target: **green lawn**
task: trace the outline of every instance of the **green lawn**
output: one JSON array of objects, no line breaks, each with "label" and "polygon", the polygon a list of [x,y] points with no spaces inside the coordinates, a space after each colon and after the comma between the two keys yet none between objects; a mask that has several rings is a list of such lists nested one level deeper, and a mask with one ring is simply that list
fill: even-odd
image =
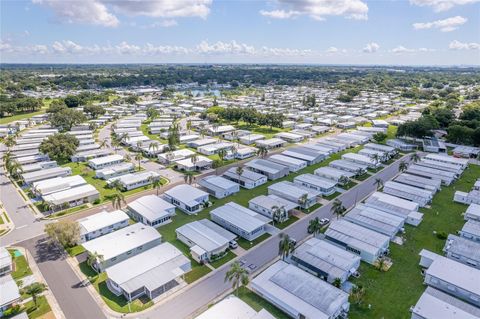
[{"label": "green lawn", "polygon": [[127,300],[122,296],[117,296],[111,292],[108,288],[106,283],[107,277],[106,273],[97,274],[91,267],[86,264],[86,261],[79,264],[80,270],[87,276],[95,289],[99,293],[101,297],[108,306],[113,310],[120,313],[138,312],[146,309],[152,306],[153,302],[150,300],[144,302],[141,300],[137,299],[130,303],[127,303]]},{"label": "green lawn", "polygon": [[[480,166],[470,165],[459,180],[449,187],[443,187],[440,193],[435,196],[430,209],[424,208],[420,210],[424,215],[423,222],[417,227],[406,225],[406,242],[401,246],[391,243],[390,248],[393,265],[388,272],[380,272],[370,265],[362,263],[360,268],[361,278],[351,280],[356,284],[362,284],[366,289],[366,296],[362,306],[352,305],[350,311],[350,318],[355,319],[385,318],[394,319],[410,318],[409,307],[415,304],[425,289],[419,263],[419,252],[425,248],[441,255],[446,240],[440,240],[434,235],[434,231],[454,234],[461,229],[465,222],[462,215],[468,206],[452,202],[455,190],[469,191],[480,174]],[[370,310],[364,305],[372,304]]]},{"label": "green lawn", "polygon": [[[94,186],[100,193],[101,203],[109,200],[110,196],[118,192],[114,189],[107,188],[107,184],[105,180],[95,178],[95,171],[90,168],[84,163],[68,163],[61,166],[66,167],[70,167],[72,171],[72,175],[79,175],[83,177],[88,183]],[[146,186],[122,192],[123,195],[126,196],[147,190],[152,188],[152,185]],[[162,184],[164,185],[168,182],[166,179],[162,178]]]},{"label": "green lawn", "polygon": [[249,305],[251,307],[258,312],[263,309],[267,310],[271,314],[278,319],[287,319],[291,318],[282,311],[252,291],[245,287],[240,287],[237,292],[239,298]]},{"label": "green lawn", "polygon": [[307,214],[308,214],[314,211],[322,206],[322,204],[320,203],[316,203],[316,204],[306,209],[301,209],[301,211]]},{"label": "green lawn", "polygon": [[45,296],[39,296],[37,299],[37,305],[36,307],[32,300],[24,304],[25,309],[27,313],[29,319],[32,319],[37,318],[51,311],[51,309]]},{"label": "green lawn", "polygon": [[282,128],[274,128],[276,127],[270,128],[269,126],[265,126],[255,125],[257,124],[250,125],[244,122],[240,121],[238,124],[234,123],[229,123],[233,125],[238,129],[248,130],[252,132],[252,134],[259,134],[263,135],[268,139],[274,137],[274,135],[282,132],[286,132],[291,130],[292,129]]},{"label": "green lawn", "polygon": [[340,192],[336,192],[330,195],[326,196],[323,197],[323,198],[330,201],[331,200],[335,198],[341,194]]},{"label": "green lawn", "polygon": [[249,241],[243,238],[238,238],[237,241],[239,246],[246,250],[247,250],[251,248],[270,237],[271,237],[271,235],[267,233],[264,234],[251,241]]},{"label": "green lawn", "polygon": [[82,245],[78,245],[70,248],[66,248],[66,250],[71,257],[74,257],[86,251],[84,247]]},{"label": "green lawn", "polygon": [[186,256],[190,259],[191,265],[191,271],[185,274],[184,278],[187,283],[191,283],[197,280],[211,271],[211,270],[208,266],[200,264],[191,257],[190,248],[186,245],[174,237],[167,240],[164,236],[162,239],[169,242],[181,251]]},{"label": "green lawn", "polygon": [[363,181],[369,178],[370,176],[371,178],[371,175],[366,173],[367,174],[360,175],[362,176],[354,177],[354,179],[359,181]]},{"label": "green lawn", "polygon": [[357,186],[357,183],[353,181],[352,181],[348,182],[348,183],[344,185],[340,185],[340,187],[346,190],[347,190],[355,186],[356,184]]},{"label": "green lawn", "polygon": [[148,124],[146,123],[142,124],[141,123],[140,129],[143,133],[146,136],[153,140],[156,140],[163,144],[168,144],[168,142],[166,139],[162,139],[159,135],[151,134],[149,131]]},{"label": "green lawn", "polygon": [[227,251],[226,255],[219,259],[210,263],[210,265],[214,267],[214,268],[218,268],[236,257],[236,256],[232,251],[228,250]]},{"label": "green lawn", "polygon": [[283,229],[287,227],[296,222],[299,218],[295,216],[291,215],[285,222],[280,223],[276,223],[274,226],[280,229]]},{"label": "green lawn", "polygon": [[24,120],[36,115],[39,115],[45,113],[45,111],[43,108],[42,110],[34,112],[28,113],[24,113],[11,116],[8,117],[0,118],[0,124],[7,124],[16,121],[20,120]]},{"label": "green lawn", "polygon": [[13,279],[17,280],[32,274],[32,272],[24,255],[19,256],[15,257],[14,254],[14,250],[9,250],[10,253],[13,259],[14,267],[15,271],[12,272],[12,275]]}]

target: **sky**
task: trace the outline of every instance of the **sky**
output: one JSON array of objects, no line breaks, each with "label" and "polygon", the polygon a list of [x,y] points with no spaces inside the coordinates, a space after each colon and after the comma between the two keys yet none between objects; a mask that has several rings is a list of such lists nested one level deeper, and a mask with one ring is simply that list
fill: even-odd
[{"label": "sky", "polygon": [[242,0],[0,0],[0,62],[5,63],[271,63],[393,65],[480,65],[480,0],[270,0],[266,1]]}]

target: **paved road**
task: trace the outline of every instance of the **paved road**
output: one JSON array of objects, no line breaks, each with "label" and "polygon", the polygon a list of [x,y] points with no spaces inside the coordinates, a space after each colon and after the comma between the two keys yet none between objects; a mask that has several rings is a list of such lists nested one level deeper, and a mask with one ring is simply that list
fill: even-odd
[{"label": "paved road", "polygon": [[[229,283],[224,283],[225,272],[228,270],[228,266],[224,266],[219,271],[209,275],[205,278],[182,293],[151,310],[133,317],[146,319],[161,318],[178,319],[188,317],[198,309],[206,305],[225,291],[231,287]],[[391,180],[398,172],[399,160],[395,163],[356,186],[337,197],[342,201],[344,206],[349,208],[376,190],[375,179],[380,178],[384,181]],[[278,252],[279,235],[275,235],[270,238],[245,254],[241,259],[245,261],[247,265],[253,264],[260,268],[275,258]],[[304,239],[308,236],[307,227],[310,220],[316,217],[323,218],[332,218],[331,208],[333,204],[329,203],[287,228],[283,232],[300,241]]]},{"label": "paved road", "polygon": [[42,236],[22,242],[17,245],[25,248],[30,251],[36,262],[51,291],[54,295],[60,305],[65,317],[69,319],[80,319],[91,318],[99,319],[106,318],[101,309],[85,287],[81,286],[81,281],[68,264],[62,251],[47,244],[45,240],[46,236]]},{"label": "paved road", "polygon": [[[37,220],[34,214],[26,204],[22,197],[6,175],[3,164],[0,167],[0,201],[3,205],[15,227],[14,231],[0,238],[0,246],[5,246],[15,244],[16,242],[37,236],[43,232],[45,222]],[[0,144],[0,163],[3,163],[3,155],[6,149],[4,144]]]}]

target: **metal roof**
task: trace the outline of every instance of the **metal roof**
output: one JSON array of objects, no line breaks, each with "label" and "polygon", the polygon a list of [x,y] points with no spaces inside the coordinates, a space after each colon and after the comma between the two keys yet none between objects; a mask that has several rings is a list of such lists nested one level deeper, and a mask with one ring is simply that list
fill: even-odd
[{"label": "metal roof", "polygon": [[237,237],[236,235],[207,219],[203,219],[201,220],[192,222],[184,225],[176,229],[176,232],[187,238],[205,251],[210,252],[215,250],[229,243],[229,242]]},{"label": "metal roof", "polygon": [[175,208],[174,205],[153,194],[141,197],[132,202],[127,205],[128,209],[135,211],[138,214],[142,216],[151,222],[162,218],[170,215],[171,214],[167,211]]},{"label": "metal roof", "polygon": [[126,220],[130,220],[127,214],[121,210],[116,210],[111,212],[103,211],[99,213],[77,220],[81,227],[81,233],[83,234],[92,232]]},{"label": "metal roof", "polygon": [[233,202],[230,202],[211,211],[210,214],[222,219],[248,233],[249,233],[269,223],[271,220],[251,210]]}]

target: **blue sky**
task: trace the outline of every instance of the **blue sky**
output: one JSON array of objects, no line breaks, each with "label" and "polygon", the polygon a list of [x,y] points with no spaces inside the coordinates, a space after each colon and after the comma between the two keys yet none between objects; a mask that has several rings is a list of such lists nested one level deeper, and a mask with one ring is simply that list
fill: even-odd
[{"label": "blue sky", "polygon": [[378,1],[356,0],[276,0],[266,1],[232,0],[82,0],[1,0],[0,62],[65,63],[162,63],[166,62],[225,63],[298,63],[345,64],[433,65],[480,64],[480,0],[384,0]]}]

